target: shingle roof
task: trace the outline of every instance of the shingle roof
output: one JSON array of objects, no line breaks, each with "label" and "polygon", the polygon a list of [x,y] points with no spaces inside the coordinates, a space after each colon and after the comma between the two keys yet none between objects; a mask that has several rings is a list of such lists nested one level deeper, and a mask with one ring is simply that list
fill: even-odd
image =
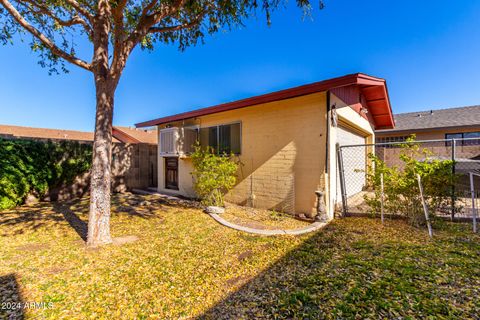
[{"label": "shingle roof", "polygon": [[22,138],[28,138],[51,139],[65,140],[88,141],[93,141],[93,132],[88,132],[69,130],[50,129],[44,128],[37,128],[20,126],[4,125],[0,125],[0,135],[10,136]]},{"label": "shingle roof", "polygon": [[[156,128],[147,130],[143,129],[132,128],[128,127],[116,126],[114,128],[121,131],[132,138],[137,142],[153,144],[157,144],[158,139],[157,132]],[[121,137],[116,137],[119,138]]]},{"label": "shingle roof", "polygon": [[[57,129],[37,128],[20,126],[6,125],[0,125],[0,137],[2,136],[20,138],[48,139],[59,140],[89,141],[89,142],[93,141],[94,136],[93,132],[89,132]],[[114,130],[120,133],[113,137],[113,142],[136,143],[142,143],[157,144],[157,137],[156,130],[145,130],[123,127],[114,126]]]},{"label": "shingle roof", "polygon": [[457,107],[453,108],[424,111],[406,113],[394,114],[395,128],[386,130],[379,130],[378,133],[400,131],[419,130],[432,129],[453,127],[476,126],[480,126],[480,105],[474,105],[476,106]]}]

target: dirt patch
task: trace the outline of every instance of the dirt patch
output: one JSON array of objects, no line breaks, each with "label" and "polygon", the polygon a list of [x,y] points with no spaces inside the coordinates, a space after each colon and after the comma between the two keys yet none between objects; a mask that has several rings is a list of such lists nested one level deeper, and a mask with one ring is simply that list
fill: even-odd
[{"label": "dirt patch", "polygon": [[121,245],[138,241],[139,239],[139,237],[134,235],[127,235],[129,236],[115,237],[112,240],[114,245]]},{"label": "dirt patch", "polygon": [[273,247],[272,244],[267,243],[260,246],[260,248],[264,250],[265,250],[269,249]]},{"label": "dirt patch", "polygon": [[67,269],[59,267],[54,267],[46,269],[46,273],[52,275],[58,274],[63,272],[66,271],[67,271]]},{"label": "dirt patch", "polygon": [[128,206],[122,206],[124,205],[120,206],[119,206],[115,208],[117,212],[122,212],[129,213],[133,211],[134,211],[136,210],[132,207]]},{"label": "dirt patch", "polygon": [[353,231],[352,232],[352,233],[360,235],[363,235],[367,233],[364,231],[359,230],[355,230]]},{"label": "dirt patch", "polygon": [[[117,245],[119,246],[124,244],[131,243],[135,242],[139,240],[139,237],[134,235],[126,235],[128,236],[114,237],[112,239],[112,243],[113,245]],[[91,251],[99,250],[103,247],[102,246],[92,247],[88,247],[85,241],[81,240],[77,240],[72,242],[75,246],[83,247],[88,250],[93,250]]]},{"label": "dirt patch", "polygon": [[27,245],[22,245],[17,247],[17,250],[23,251],[34,252],[47,249],[51,247],[47,244],[25,244]]},{"label": "dirt patch", "polygon": [[86,246],[86,242],[83,240],[79,239],[79,240],[72,241],[72,244],[75,246],[81,247],[85,247]]},{"label": "dirt patch", "polygon": [[254,255],[253,251],[249,250],[248,250],[246,251],[245,251],[240,254],[239,254],[237,258],[240,262],[245,260],[253,256]]},{"label": "dirt patch", "polygon": [[226,281],[226,283],[228,287],[232,287],[245,282],[249,279],[247,276],[238,276],[233,278],[232,278]]}]

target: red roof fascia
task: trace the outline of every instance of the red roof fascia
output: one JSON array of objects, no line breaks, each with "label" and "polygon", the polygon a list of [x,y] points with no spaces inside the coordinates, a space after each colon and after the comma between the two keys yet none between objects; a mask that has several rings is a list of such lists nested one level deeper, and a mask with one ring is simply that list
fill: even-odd
[{"label": "red roof fascia", "polygon": [[[197,117],[251,106],[271,102],[283,100],[305,95],[329,90],[333,88],[351,85],[368,86],[385,86],[385,80],[380,78],[369,76],[365,74],[357,73],[313,83],[279,91],[231,102],[209,107],[152,120],[135,124],[138,127],[145,127],[158,125]],[[389,110],[388,95],[384,98],[386,99],[388,108],[391,115],[391,108]],[[393,116],[391,116],[392,122],[391,124],[393,128]],[[381,125],[386,125],[383,121]]]},{"label": "red roof fascia", "polygon": [[394,121],[393,114],[389,99],[388,90],[385,80],[382,86],[368,86],[361,89],[363,95],[365,96],[367,107],[375,125],[375,130],[389,128],[394,128]]}]

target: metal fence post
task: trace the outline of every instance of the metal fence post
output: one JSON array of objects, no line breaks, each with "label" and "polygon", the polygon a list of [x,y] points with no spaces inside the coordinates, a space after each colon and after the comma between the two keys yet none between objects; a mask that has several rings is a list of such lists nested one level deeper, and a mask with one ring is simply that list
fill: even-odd
[{"label": "metal fence post", "polygon": [[[456,141],[453,137],[452,140],[452,153],[451,157],[452,163],[452,183],[455,175],[455,166],[456,166],[455,162],[456,156]],[[455,186],[453,182],[452,184],[451,189],[451,219],[453,222],[455,215],[455,205],[456,201],[455,196]]]},{"label": "metal fence post", "polygon": [[346,217],[348,209],[347,208],[347,196],[346,192],[345,179],[343,161],[342,151],[338,142],[336,145],[337,152],[338,168],[339,177],[340,179],[340,183],[342,198],[342,213],[343,217]]},{"label": "metal fence post", "polygon": [[474,175],[471,171],[469,174],[470,182],[471,195],[472,207],[471,205],[472,211],[473,228],[473,232],[476,233],[477,231],[476,211],[475,202],[476,198],[475,200],[474,180]]},{"label": "metal fence post", "polygon": [[418,186],[419,186],[420,196],[423,207],[424,212],[426,220],[428,231],[430,238],[434,237],[433,236],[433,234],[430,220],[428,210],[428,208],[424,198],[423,191],[423,187],[421,182],[421,178],[419,174],[417,174]]},{"label": "metal fence post", "polygon": [[380,174],[381,186],[381,223],[384,224],[384,184],[383,173]]}]

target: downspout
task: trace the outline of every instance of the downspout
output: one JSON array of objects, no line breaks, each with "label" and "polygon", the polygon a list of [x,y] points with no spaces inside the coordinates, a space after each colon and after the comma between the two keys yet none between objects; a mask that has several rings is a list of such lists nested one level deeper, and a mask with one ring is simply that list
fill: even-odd
[{"label": "downspout", "polygon": [[[330,199],[331,195],[330,190],[330,177],[329,173],[330,169],[329,153],[330,143],[330,116],[331,108],[330,106],[331,94],[329,90],[327,90],[326,95],[326,140],[325,163],[325,190],[322,192],[316,192],[317,198],[317,213],[316,220],[328,220],[328,215],[325,204],[327,204],[328,210],[331,210],[330,205]],[[325,196],[328,195],[328,197]]]},{"label": "downspout", "polygon": [[[337,192],[331,190],[331,179],[332,169],[330,165],[330,159],[329,159],[332,155],[336,156],[336,152],[332,154],[330,151],[331,143],[330,139],[331,137],[331,127],[333,119],[332,118],[332,111],[335,107],[335,104],[331,105],[331,91],[328,90],[326,93],[326,109],[327,113],[326,124],[326,141],[325,164],[325,175],[329,177],[325,183],[325,195],[329,195],[324,197],[324,200],[327,204],[328,210],[325,214],[333,217],[335,208],[335,203],[332,203],[331,199],[333,195],[333,192]],[[335,121],[332,125],[336,126]],[[336,174],[336,172],[333,173]]]},{"label": "downspout", "polygon": [[[324,190],[316,190],[315,194],[317,198],[316,214],[314,217],[316,221],[320,221],[325,222],[329,220],[325,204],[325,201],[329,203],[330,193],[330,177],[328,176],[329,168],[329,150],[330,120],[330,91],[327,90],[326,93],[326,135],[325,133],[326,139],[325,166],[324,178]],[[326,194],[328,194],[328,198],[325,198]]]},{"label": "downspout", "polygon": [[329,140],[330,136],[330,113],[331,109],[330,104],[330,96],[331,94],[329,90],[326,93],[326,111],[327,116],[326,119],[326,143],[325,164],[326,162],[325,169],[325,174],[329,174],[329,150],[330,144]]}]

